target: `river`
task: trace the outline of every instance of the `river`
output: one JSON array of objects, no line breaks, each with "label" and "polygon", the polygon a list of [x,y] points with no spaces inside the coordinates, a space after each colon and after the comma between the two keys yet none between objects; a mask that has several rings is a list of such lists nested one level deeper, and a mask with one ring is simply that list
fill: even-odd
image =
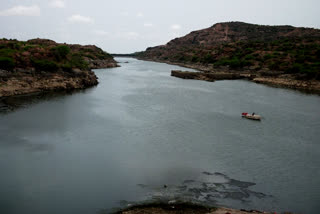
[{"label": "river", "polygon": [[[2,101],[0,107],[0,213],[7,214],[67,214],[74,213],[81,214],[106,213],[115,208],[146,201],[173,200],[184,200],[237,208],[316,214],[320,209],[320,96],[307,94],[292,90],[275,88],[242,80],[217,81],[213,83],[203,81],[178,79],[169,75],[172,69],[192,70],[176,66],[127,58],[117,58],[122,67],[116,68],[95,70],[100,83],[97,87],[69,94],[39,96],[23,96]],[[262,115],[263,119],[259,122],[241,118],[241,112],[254,112]]]}]

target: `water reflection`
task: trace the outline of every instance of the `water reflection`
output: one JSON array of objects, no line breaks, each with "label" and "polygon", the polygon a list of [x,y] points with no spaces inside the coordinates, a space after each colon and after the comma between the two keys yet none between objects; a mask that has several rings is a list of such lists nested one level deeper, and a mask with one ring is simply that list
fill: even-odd
[{"label": "water reflection", "polygon": [[29,105],[33,105],[44,101],[57,100],[65,98],[66,96],[70,96],[74,94],[84,93],[88,91],[92,90],[92,88],[87,88],[89,89],[80,89],[69,91],[44,92],[34,93],[29,94],[12,96],[8,97],[1,97],[0,100],[0,114],[4,114],[12,112],[17,110],[21,108],[26,108],[31,106]]}]

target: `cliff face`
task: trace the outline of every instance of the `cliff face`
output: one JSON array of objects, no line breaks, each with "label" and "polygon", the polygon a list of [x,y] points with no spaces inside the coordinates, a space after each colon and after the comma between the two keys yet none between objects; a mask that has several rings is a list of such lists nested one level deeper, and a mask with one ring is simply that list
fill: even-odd
[{"label": "cliff face", "polygon": [[69,90],[89,87],[98,84],[97,78],[91,69],[116,67],[117,64],[113,57],[96,46],[90,45],[83,46],[79,45],[60,44],[51,40],[43,39],[35,39],[24,42],[25,41],[10,40],[2,39],[0,42],[0,97],[5,96],[9,96],[28,93],[55,90]]},{"label": "cliff face", "polygon": [[218,23],[206,29],[194,31],[183,37],[175,39],[164,45],[149,48],[143,52],[136,53],[137,58],[159,61],[179,64],[202,68],[202,70],[213,71],[217,69],[225,71],[232,70],[251,72],[258,72],[262,75],[289,74],[293,74],[299,79],[320,79],[320,30],[308,28],[298,28],[290,26],[267,26],[250,24],[239,22],[229,22],[225,23]]}]

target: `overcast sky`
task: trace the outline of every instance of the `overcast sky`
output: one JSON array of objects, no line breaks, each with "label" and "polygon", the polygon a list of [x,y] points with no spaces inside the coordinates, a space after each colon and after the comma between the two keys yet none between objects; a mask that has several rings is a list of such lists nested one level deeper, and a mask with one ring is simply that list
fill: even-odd
[{"label": "overcast sky", "polygon": [[209,27],[218,22],[233,21],[241,21],[250,23],[270,25],[291,25],[301,27],[307,27],[320,28],[320,0],[1,0],[0,9],[0,38],[13,38],[21,40],[27,40],[33,38],[47,38],[60,42],[84,44],[94,44],[111,53],[129,53],[144,50],[148,47],[164,44],[170,40],[193,31]]}]

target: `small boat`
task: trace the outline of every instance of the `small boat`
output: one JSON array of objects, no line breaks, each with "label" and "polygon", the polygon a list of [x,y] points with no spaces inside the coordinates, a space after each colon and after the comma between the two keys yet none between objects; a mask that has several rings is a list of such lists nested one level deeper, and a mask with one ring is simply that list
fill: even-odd
[{"label": "small boat", "polygon": [[256,120],[261,120],[261,116],[254,113],[250,114],[245,112],[243,114],[242,112],[242,117],[249,119]]}]

